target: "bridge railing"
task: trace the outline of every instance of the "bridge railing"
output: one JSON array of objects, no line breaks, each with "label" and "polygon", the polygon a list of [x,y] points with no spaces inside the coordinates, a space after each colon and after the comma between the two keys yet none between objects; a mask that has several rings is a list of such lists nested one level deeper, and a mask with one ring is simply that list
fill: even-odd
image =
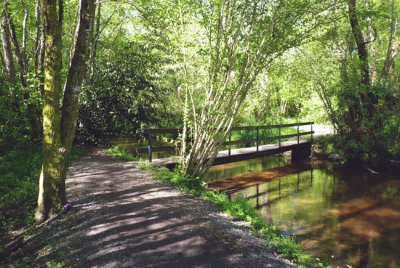
[{"label": "bridge railing", "polygon": [[[231,154],[231,150],[234,149],[233,146],[242,145],[240,148],[255,147],[258,152],[261,146],[266,144],[277,143],[280,148],[283,141],[297,137],[297,143],[300,143],[300,138],[304,136],[310,135],[311,142],[313,139],[313,126],[314,122],[301,122],[299,123],[255,126],[248,126],[232,127],[226,141],[222,144],[228,152],[229,157]],[[147,151],[149,161],[152,161],[152,154],[156,152],[163,152],[175,150],[176,145],[153,145],[153,143],[157,138],[168,135],[173,140],[179,137],[182,132],[182,128],[148,128],[146,129],[142,129],[142,134],[144,134],[148,143],[147,147],[141,147],[137,148],[137,153],[146,153]],[[301,133],[300,127],[310,125],[310,131],[302,131]],[[245,131],[245,134],[237,133]],[[290,128],[290,132],[286,130]],[[189,137],[187,141],[191,141]]]}]

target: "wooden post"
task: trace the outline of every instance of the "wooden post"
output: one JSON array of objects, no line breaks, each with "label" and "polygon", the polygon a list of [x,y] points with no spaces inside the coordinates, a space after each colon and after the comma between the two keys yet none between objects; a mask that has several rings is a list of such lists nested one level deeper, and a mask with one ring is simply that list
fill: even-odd
[{"label": "wooden post", "polygon": [[313,123],[311,123],[311,142],[313,142]]},{"label": "wooden post", "polygon": [[229,132],[229,148],[228,155],[231,156],[231,129]]},{"label": "wooden post", "polygon": [[279,131],[279,148],[281,148],[281,129],[280,125],[278,129]]},{"label": "wooden post", "polygon": [[147,134],[148,138],[147,136],[148,140],[148,158],[151,163],[152,161],[152,145],[151,140],[152,136],[151,133],[151,129],[148,129]]},{"label": "wooden post", "polygon": [[256,139],[256,150],[258,153],[259,149],[259,128],[257,125],[256,130],[257,134]]},{"label": "wooden post", "polygon": [[257,209],[260,208],[259,201],[259,184],[257,184],[256,187],[256,207]]},{"label": "wooden post", "polygon": [[299,134],[299,124],[297,124],[297,143],[299,144],[300,135]]}]

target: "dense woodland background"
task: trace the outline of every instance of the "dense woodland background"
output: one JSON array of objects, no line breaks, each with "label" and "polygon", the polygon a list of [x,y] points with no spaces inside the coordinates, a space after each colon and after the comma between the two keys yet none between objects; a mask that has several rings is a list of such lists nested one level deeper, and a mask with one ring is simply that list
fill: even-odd
[{"label": "dense woodland background", "polygon": [[[50,66],[60,66],[59,89],[72,71],[82,76],[74,145],[107,145],[108,138],[134,136],[140,127],[184,127],[183,142],[189,134],[194,139],[192,144],[181,143],[182,169],[187,174],[202,175],[210,165],[205,157],[216,152],[231,125],[253,125],[310,120],[334,126],[337,135],[332,141],[336,151],[340,153],[346,163],[387,167],[400,161],[400,74],[398,53],[400,49],[400,3],[396,0],[287,0],[275,1],[217,0],[213,1],[171,0],[79,1],[75,0],[41,1],[5,1],[1,5],[0,132],[0,232],[14,229],[35,220],[33,214],[39,187],[38,179],[43,156],[43,112],[46,82],[44,72]],[[84,2],[94,5],[91,15],[86,18],[89,22],[89,37],[84,55],[85,66],[74,64],[71,60],[77,51],[78,24],[82,21],[80,5]],[[46,26],[45,14],[52,15],[60,22],[58,36],[60,56],[51,58],[48,44],[49,30]],[[64,87],[57,105],[62,106]],[[45,13],[45,8],[53,5],[55,10]],[[64,183],[65,179],[60,174],[59,182]]]}]

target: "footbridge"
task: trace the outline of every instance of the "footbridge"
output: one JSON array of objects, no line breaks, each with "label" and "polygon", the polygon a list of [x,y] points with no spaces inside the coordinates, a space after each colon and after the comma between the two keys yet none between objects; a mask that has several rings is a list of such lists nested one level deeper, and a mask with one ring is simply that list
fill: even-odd
[{"label": "footbridge", "polygon": [[[227,138],[217,156],[213,165],[217,165],[245,160],[291,151],[293,159],[308,158],[311,153],[311,145],[313,141],[313,122],[301,122],[297,123],[271,125],[251,126],[232,127]],[[174,128],[148,128],[143,130],[147,140],[147,147],[141,147],[137,148],[137,153],[143,153],[147,152],[149,161],[153,162],[157,165],[163,165],[173,169],[179,159],[176,157],[170,157],[177,148],[172,142],[182,133],[182,129]],[[153,161],[153,153],[160,155]],[[169,151],[169,157],[159,157],[166,154],[167,156]],[[171,140],[171,145],[166,141]]]}]

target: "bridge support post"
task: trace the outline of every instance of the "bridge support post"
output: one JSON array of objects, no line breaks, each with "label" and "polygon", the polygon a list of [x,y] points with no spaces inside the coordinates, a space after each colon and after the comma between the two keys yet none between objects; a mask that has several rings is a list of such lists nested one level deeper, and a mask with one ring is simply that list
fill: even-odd
[{"label": "bridge support post", "polygon": [[279,148],[281,148],[281,128],[280,125],[278,129],[279,133],[278,136],[279,134]]},{"label": "bridge support post", "polygon": [[231,129],[229,132],[229,146],[228,155],[231,156]]},{"label": "bridge support post", "polygon": [[257,134],[256,139],[256,150],[258,153],[259,149],[259,128],[257,125],[256,130]]}]

